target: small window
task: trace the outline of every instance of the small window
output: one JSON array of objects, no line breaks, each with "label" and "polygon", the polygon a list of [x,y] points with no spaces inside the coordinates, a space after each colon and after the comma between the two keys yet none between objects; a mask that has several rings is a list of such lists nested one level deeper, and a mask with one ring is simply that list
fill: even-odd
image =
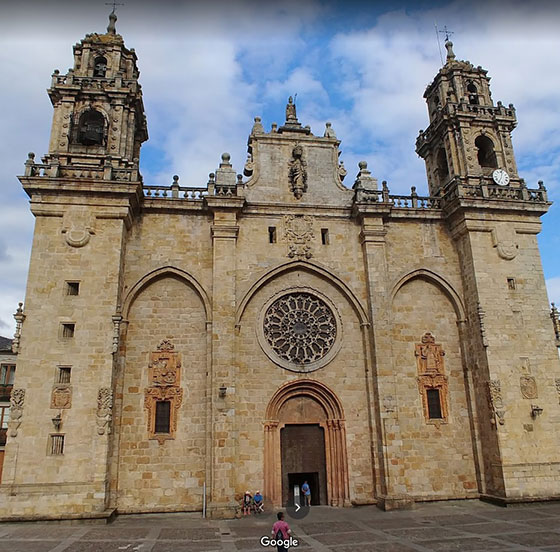
[{"label": "small window", "polygon": [[511,290],[515,290],[516,288],[516,282],[515,278],[511,277],[510,277],[508,278],[507,279],[508,289]]},{"label": "small window", "polygon": [[329,243],[329,233],[328,229],[324,228],[322,228],[321,231],[321,237],[322,245],[328,245]]},{"label": "small window", "polygon": [[9,418],[10,408],[9,406],[3,406],[5,407],[0,407],[0,429],[7,429],[8,427],[8,422]]},{"label": "small window", "polygon": [[170,401],[156,401],[155,426],[155,433],[169,433],[170,429],[170,408],[171,404]]},{"label": "small window", "polygon": [[13,385],[15,376],[15,372],[16,366],[12,364],[2,364],[0,371],[0,385]]},{"label": "small window", "polygon": [[427,396],[427,400],[429,419],[440,419],[443,417],[441,407],[440,393],[439,389],[426,389]]},{"label": "small window", "polygon": [[70,383],[71,377],[71,367],[67,366],[59,366],[57,372],[56,384],[57,383],[62,384],[66,384]]},{"label": "small window", "polygon": [[70,339],[74,337],[75,329],[75,324],[73,323],[62,323],[61,326],[61,337],[64,339]]},{"label": "small window", "polygon": [[107,59],[103,56],[97,56],[99,57],[95,58],[94,65],[94,71],[93,76],[96,77],[104,77],[106,76],[107,64]]},{"label": "small window", "polygon": [[79,293],[80,283],[78,282],[67,281],[66,284],[66,295],[75,296],[79,295]]},{"label": "small window", "polygon": [[270,227],[268,227],[269,243],[276,243],[277,241],[277,236],[276,227],[272,226]]},{"label": "small window", "polygon": [[62,455],[64,451],[64,435],[56,434],[51,434],[49,437],[49,455]]}]

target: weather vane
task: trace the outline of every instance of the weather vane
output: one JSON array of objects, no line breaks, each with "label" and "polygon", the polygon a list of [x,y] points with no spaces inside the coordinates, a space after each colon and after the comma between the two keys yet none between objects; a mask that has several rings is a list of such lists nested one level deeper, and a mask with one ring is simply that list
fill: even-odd
[{"label": "weather vane", "polygon": [[105,5],[111,6],[113,7],[112,12],[113,13],[115,12],[116,6],[124,6],[124,4],[122,3],[118,3],[115,1],[111,2],[106,2]]}]

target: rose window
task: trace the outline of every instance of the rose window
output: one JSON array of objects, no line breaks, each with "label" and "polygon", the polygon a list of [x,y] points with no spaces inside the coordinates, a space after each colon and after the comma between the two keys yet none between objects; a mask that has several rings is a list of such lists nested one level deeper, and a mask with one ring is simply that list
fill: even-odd
[{"label": "rose window", "polygon": [[308,293],[299,292],[288,294],[274,301],[267,310],[264,317],[264,336],[269,346],[280,358],[297,365],[306,365],[322,359],[334,345],[337,333],[337,326],[335,316],[327,304],[322,300]]}]

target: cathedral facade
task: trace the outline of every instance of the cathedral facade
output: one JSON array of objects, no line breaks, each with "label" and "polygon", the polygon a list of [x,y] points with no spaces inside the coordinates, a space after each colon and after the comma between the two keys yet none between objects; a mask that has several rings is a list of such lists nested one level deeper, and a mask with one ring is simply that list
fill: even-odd
[{"label": "cathedral facade", "polygon": [[226,153],[205,187],[161,186],[145,185],[139,172],[140,146],[148,137],[135,51],[125,47],[112,15],[106,34],[90,34],[74,47],[74,67],[65,76],[55,71],[48,93],[55,109],[49,151],[39,164],[30,153],[21,181],[36,219],[25,305],[16,336],[18,355],[0,492],[0,515],[4,518],[105,517],[114,512],[207,511],[212,517],[232,516],[245,489],[262,489],[267,505],[282,506],[304,478],[310,482],[314,503],[341,507],[375,503],[386,509],[408,506],[416,501],[479,498],[505,503],[560,498],[560,459],[557,429],[560,418],[560,368],[536,237],[549,204],[543,183],[532,190],[518,174],[511,139],[516,122],[515,108],[492,102],[486,70],[456,59],[449,41],[446,62],[425,92],[430,126],[417,137],[416,150],[426,163],[429,195],[393,195],[361,162],[353,184],[342,184],[347,171],[339,160],[339,142],[330,123],[319,137],[299,122],[293,100],[287,102],[285,124],[267,131],[257,116],[250,134],[244,175],[237,175]]}]

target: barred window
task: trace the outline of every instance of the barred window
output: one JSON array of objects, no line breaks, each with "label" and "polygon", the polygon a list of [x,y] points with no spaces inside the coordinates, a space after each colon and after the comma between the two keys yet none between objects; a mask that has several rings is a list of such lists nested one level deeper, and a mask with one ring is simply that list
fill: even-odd
[{"label": "barred window", "polygon": [[170,433],[170,407],[171,405],[170,401],[156,401],[155,426],[155,433]]},{"label": "barred window", "polygon": [[75,329],[75,324],[73,323],[62,323],[61,326],[61,337],[64,339],[71,339],[74,337]]},{"label": "barred window", "polygon": [[71,281],[67,281],[66,284],[66,295],[76,296],[79,295],[79,290],[80,284],[79,282]]},{"label": "barred window", "polygon": [[69,366],[59,366],[58,369],[57,374],[57,378],[56,383],[65,384],[66,384],[70,383],[71,375],[71,367]]},{"label": "barred window", "polygon": [[49,455],[62,455],[64,451],[64,435],[58,434],[53,434],[49,436]]},{"label": "barred window", "polygon": [[15,374],[16,365],[11,364],[2,364],[0,371],[0,385],[13,385]]}]

